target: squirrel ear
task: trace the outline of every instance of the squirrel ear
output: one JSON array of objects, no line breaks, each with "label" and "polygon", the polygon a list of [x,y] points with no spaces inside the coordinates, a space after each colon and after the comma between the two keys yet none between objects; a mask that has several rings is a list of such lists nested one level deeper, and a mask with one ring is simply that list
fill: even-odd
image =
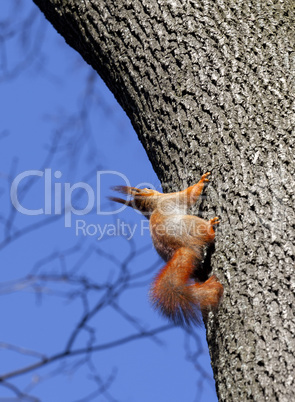
[{"label": "squirrel ear", "polygon": [[109,200],[123,204],[128,206],[132,206],[132,200],[126,200],[116,197],[108,197]]},{"label": "squirrel ear", "polygon": [[114,186],[116,187],[112,187],[112,190],[125,194],[131,195],[135,195],[141,192],[143,190],[134,187],[126,186]]},{"label": "squirrel ear", "polygon": [[131,194],[130,189],[130,187],[126,186],[115,186],[111,188],[112,190],[125,194]]}]

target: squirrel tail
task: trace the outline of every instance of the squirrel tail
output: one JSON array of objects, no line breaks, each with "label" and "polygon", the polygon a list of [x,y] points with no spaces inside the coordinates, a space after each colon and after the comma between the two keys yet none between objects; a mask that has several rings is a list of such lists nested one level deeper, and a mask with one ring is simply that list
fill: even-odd
[{"label": "squirrel tail", "polygon": [[155,308],[159,310],[161,314],[172,320],[176,324],[180,325],[201,324],[202,320],[202,315],[205,319],[209,311],[213,309],[217,308],[223,293],[223,287],[214,274],[208,280],[203,283],[194,282],[192,276],[196,268],[196,262],[198,259],[195,252],[192,249],[184,247],[178,249],[156,277],[152,285],[150,293],[151,300]]}]

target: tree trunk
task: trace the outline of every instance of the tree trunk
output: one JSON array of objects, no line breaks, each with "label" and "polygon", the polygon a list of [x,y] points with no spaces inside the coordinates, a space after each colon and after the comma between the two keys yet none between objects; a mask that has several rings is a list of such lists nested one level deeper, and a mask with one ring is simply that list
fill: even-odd
[{"label": "tree trunk", "polygon": [[209,210],[207,216],[221,215],[222,222],[216,241],[216,249],[211,261],[213,269],[225,287],[224,299],[217,315],[208,321],[207,334],[219,401],[289,401],[294,399],[295,342],[294,337],[294,276],[295,212],[294,173],[295,133],[294,129],[295,43],[295,10],[293,0],[129,0],[33,0],[65,39],[102,77],[128,115],[162,183],[168,183],[169,188],[180,189],[198,180],[202,173],[213,171],[211,185],[207,188]]}]

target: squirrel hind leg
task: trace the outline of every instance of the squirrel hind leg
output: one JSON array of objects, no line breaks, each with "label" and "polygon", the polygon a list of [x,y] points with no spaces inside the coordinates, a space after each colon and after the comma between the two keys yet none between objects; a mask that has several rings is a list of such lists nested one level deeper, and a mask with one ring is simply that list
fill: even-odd
[{"label": "squirrel hind leg", "polygon": [[223,285],[219,281],[215,275],[213,275],[203,283],[196,283],[192,285],[194,289],[193,291],[195,296],[198,300],[203,317],[203,318],[207,318],[208,312],[211,310],[216,310],[220,304],[223,294]]}]

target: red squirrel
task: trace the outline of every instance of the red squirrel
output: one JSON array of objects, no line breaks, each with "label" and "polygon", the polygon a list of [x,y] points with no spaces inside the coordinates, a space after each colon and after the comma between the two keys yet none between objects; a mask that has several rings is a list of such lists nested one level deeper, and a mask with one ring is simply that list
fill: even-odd
[{"label": "red squirrel", "polygon": [[150,297],[153,305],[165,316],[172,320],[175,324],[184,325],[193,323],[200,324],[201,320],[200,311],[205,319],[209,311],[217,308],[223,293],[223,287],[214,274],[204,282],[198,279],[198,273],[202,277],[201,271],[205,248],[213,243],[215,235],[214,227],[220,223],[218,216],[207,221],[198,217],[186,214],[189,207],[195,204],[202,191],[210,173],[208,172],[203,175],[198,183],[189,187],[183,191],[171,193],[163,193],[147,188],[142,189],[124,186],[115,187],[114,190],[132,196],[132,199],[126,200],[111,196],[111,200],[130,206],[140,211],[149,219],[151,236],[156,250],[167,264],[157,275],[150,290]]}]

